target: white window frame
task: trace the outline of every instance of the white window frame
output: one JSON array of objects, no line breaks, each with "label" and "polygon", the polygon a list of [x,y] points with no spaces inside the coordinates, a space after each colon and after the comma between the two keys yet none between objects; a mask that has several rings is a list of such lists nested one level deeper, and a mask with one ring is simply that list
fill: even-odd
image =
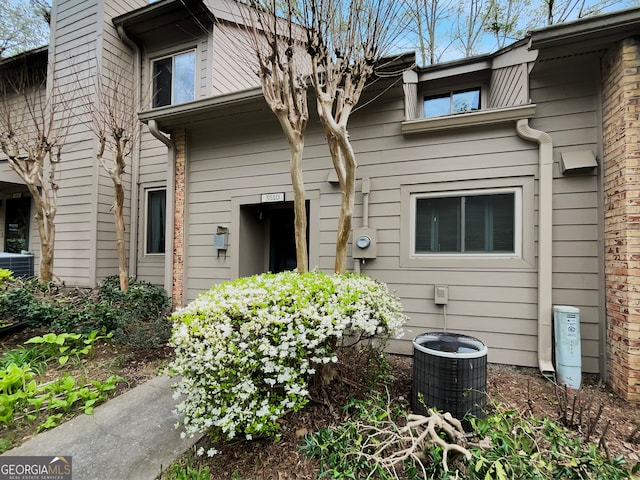
[{"label": "white window frame", "polygon": [[143,223],[144,227],[143,246],[143,250],[144,256],[151,257],[166,256],[166,240],[167,236],[166,227],[166,221],[164,226],[165,230],[165,252],[152,253],[147,251],[148,243],[148,236],[149,234],[148,229],[149,207],[149,193],[156,191],[165,191],[165,200],[166,202],[167,188],[163,186],[161,187],[154,187],[144,188],[144,219]]},{"label": "white window frame", "polygon": [[[535,269],[535,196],[534,192],[535,178],[532,174],[512,177],[496,178],[487,177],[458,180],[403,184],[400,188],[401,192],[400,206],[401,210],[400,221],[400,266],[404,268],[439,269],[465,271],[472,269],[487,269],[495,271],[517,269],[531,271]],[[439,252],[415,254],[415,197],[427,195],[445,197],[476,192],[484,194],[491,191],[504,192],[510,190],[520,190],[519,200],[514,201],[515,216],[514,227],[518,233],[514,240],[514,253],[496,252],[477,253]]]},{"label": "white window frame", "polygon": [[[501,257],[520,258],[522,255],[522,187],[508,187],[504,188],[466,190],[451,191],[435,193],[425,193],[413,194],[411,197],[411,208],[410,215],[411,227],[410,250],[412,256],[417,257],[432,257],[436,256],[447,257]],[[421,253],[416,252],[415,238],[416,234],[416,226],[417,200],[427,198],[456,198],[485,195],[509,194],[514,193],[514,252],[427,252]]]},{"label": "white window frame", "polygon": [[198,53],[197,48],[193,47],[155,57],[150,60],[150,67],[149,71],[151,86],[151,99],[150,97],[151,108],[160,108],[177,105],[188,102],[175,103],[174,98],[175,88],[174,84],[175,76],[172,70],[171,83],[171,99],[170,104],[154,107],[154,99],[156,94],[154,86],[154,77],[155,63],[168,58],[172,58],[172,66],[174,65],[175,57],[188,53],[194,52],[194,83],[193,85],[194,97],[191,101],[196,100],[198,89]]}]

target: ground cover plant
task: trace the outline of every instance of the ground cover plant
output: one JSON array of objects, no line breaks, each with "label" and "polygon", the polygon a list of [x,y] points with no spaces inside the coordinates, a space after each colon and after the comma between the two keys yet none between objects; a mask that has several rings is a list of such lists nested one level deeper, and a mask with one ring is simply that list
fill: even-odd
[{"label": "ground cover plant", "polygon": [[170,353],[166,346],[171,324],[167,318],[169,300],[161,288],[142,282],[132,281],[132,287],[125,293],[120,291],[115,278],[107,279],[95,289],[67,288],[63,286],[16,278],[5,271],[0,271],[0,320],[10,323],[20,322],[26,329],[0,337],[0,453],[16,445],[40,431],[57,426],[63,421],[80,413],[92,414],[94,407],[109,397],[122,392],[158,374],[158,370]]},{"label": "ground cover plant", "polygon": [[[309,402],[309,380],[316,376],[322,383],[331,373],[331,365],[338,361],[338,349],[341,345],[358,343],[362,340],[400,335],[405,319],[399,300],[382,284],[361,275],[328,275],[315,271],[303,274],[291,272],[259,275],[217,285],[200,295],[191,304],[173,314],[175,325],[171,343],[175,350],[175,359],[172,365],[173,373],[179,377],[175,394],[183,397],[177,408],[183,416],[186,435],[206,432],[215,440],[232,439],[239,435],[248,438],[278,435],[280,428],[280,420],[286,413],[298,411]],[[214,447],[206,452],[210,455],[217,453]]]},{"label": "ground cover plant", "polygon": [[[185,475],[187,465],[193,472],[209,467],[210,479],[279,480],[287,479],[306,480],[321,478],[366,478],[373,468],[378,469],[372,478],[385,478],[384,464],[377,464],[367,457],[372,452],[358,448],[371,443],[373,427],[381,431],[400,431],[406,427],[412,381],[412,364],[410,356],[385,355],[387,360],[360,355],[358,351],[344,351],[336,365],[335,379],[324,390],[314,383],[310,385],[310,403],[301,410],[282,417],[279,438],[211,442],[207,437],[198,443],[181,461],[181,472]],[[640,438],[634,431],[634,419],[640,422],[640,406],[627,403],[616,397],[592,375],[584,375],[584,385],[579,395],[593,405],[592,411],[598,411],[603,403],[602,419],[593,429],[591,438],[586,440],[586,430],[563,427],[554,385],[533,369],[496,365],[488,365],[488,384],[490,416],[476,424],[476,436],[467,440],[466,448],[474,455],[468,462],[460,453],[448,452],[449,473],[445,473],[442,464],[442,449],[429,447],[427,456],[417,454],[427,470],[427,478],[491,479],[504,478],[603,478],[628,478],[640,458]],[[419,467],[408,462],[396,465],[397,479],[425,478]],[[206,450],[213,447],[221,452],[212,458],[195,455],[198,449]],[[407,447],[394,450],[396,455]],[[536,467],[542,472],[535,476]]]},{"label": "ground cover plant", "polygon": [[125,293],[120,290],[118,277],[107,277],[95,288],[71,288],[52,283],[44,284],[37,279],[22,279],[9,276],[0,281],[0,321],[18,321],[32,328],[43,328],[51,332],[61,333],[101,331],[112,334],[114,342],[136,347],[156,347],[166,344],[171,331],[171,324],[167,317],[170,311],[169,300],[163,288],[146,282],[130,279],[130,287]]}]

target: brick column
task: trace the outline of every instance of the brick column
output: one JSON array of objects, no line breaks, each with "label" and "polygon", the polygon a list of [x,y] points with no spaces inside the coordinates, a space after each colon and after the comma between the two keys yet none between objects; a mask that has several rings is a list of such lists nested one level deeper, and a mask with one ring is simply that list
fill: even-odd
[{"label": "brick column", "polygon": [[175,308],[183,305],[184,253],[184,237],[185,194],[186,172],[186,137],[184,129],[172,132],[172,138],[175,150],[175,174],[174,197],[174,222],[173,263],[172,296],[172,303]]},{"label": "brick column", "polygon": [[640,101],[640,42],[636,39],[627,39],[612,48],[602,61],[603,87],[603,131],[605,266],[605,286],[608,340],[608,360],[609,380],[615,392],[629,401],[640,401]]}]

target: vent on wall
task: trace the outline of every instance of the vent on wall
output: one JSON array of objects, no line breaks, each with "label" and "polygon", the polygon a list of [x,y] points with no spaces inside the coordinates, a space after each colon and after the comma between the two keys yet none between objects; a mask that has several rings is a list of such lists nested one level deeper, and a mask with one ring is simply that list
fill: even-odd
[{"label": "vent on wall", "polygon": [[581,150],[583,151],[562,152],[560,160],[560,168],[563,175],[572,174],[588,173],[598,166],[595,156],[591,150]]}]

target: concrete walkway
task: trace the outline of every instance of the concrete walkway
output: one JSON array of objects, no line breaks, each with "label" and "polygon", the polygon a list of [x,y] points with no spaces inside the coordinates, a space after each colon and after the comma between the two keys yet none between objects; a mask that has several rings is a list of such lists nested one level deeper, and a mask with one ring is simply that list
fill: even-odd
[{"label": "concrete walkway", "polygon": [[172,397],[171,379],[161,375],[97,407],[92,415],[81,415],[49,431],[41,433],[21,446],[6,452],[2,455],[43,455],[72,456],[72,480],[153,480],[176,459],[196,442],[197,438],[180,439],[181,429],[174,428],[178,418],[174,410],[176,402]]}]

